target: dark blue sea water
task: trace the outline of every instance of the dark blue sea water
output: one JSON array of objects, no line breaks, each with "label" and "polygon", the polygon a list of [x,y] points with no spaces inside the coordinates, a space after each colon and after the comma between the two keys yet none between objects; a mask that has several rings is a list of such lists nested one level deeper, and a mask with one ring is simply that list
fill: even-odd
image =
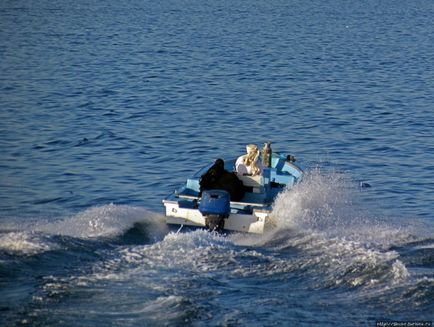
[{"label": "dark blue sea water", "polygon": [[[376,320],[434,320],[434,4],[432,0],[313,0],[309,1],[289,0],[179,0],[59,1],[1,0],[0,9],[0,326],[375,326]],[[284,192],[276,201],[273,213],[278,228],[262,236],[232,234],[224,236],[200,231],[173,233],[165,225],[161,201],[190,175],[212,160],[239,156],[247,143],[261,144],[271,139],[274,150],[295,155],[307,176],[292,192]]]}]

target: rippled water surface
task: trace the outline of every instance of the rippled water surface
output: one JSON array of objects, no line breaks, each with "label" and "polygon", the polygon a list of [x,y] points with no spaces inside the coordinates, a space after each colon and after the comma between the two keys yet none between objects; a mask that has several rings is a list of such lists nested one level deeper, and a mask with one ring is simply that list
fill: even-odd
[{"label": "rippled water surface", "polygon": [[[342,0],[312,1],[218,1],[180,0],[60,1],[2,0],[0,10],[0,326],[184,326],[374,326],[376,320],[434,320],[434,56],[433,1],[346,1]],[[293,154],[306,173],[303,183],[276,199],[273,214],[278,228],[263,236],[233,234],[224,236],[201,231],[174,233],[165,226],[161,200],[198,169],[218,157],[231,158],[243,152],[246,143],[261,144],[270,139],[274,150]]]}]

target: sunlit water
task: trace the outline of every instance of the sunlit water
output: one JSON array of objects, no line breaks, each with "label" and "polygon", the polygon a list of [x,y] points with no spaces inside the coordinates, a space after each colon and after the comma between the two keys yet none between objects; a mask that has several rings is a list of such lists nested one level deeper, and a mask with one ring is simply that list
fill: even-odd
[{"label": "sunlit water", "polygon": [[[225,1],[57,1],[3,0],[0,7],[0,325],[9,326],[184,326],[374,326],[377,320],[434,320],[434,56],[434,3],[430,1]],[[261,144],[271,139],[273,150],[293,154],[306,173],[303,183],[277,197],[272,214],[277,228],[262,236],[238,234],[221,235],[200,231],[176,233],[165,225],[161,200],[198,169],[218,157],[231,158],[243,153],[245,143]]]}]

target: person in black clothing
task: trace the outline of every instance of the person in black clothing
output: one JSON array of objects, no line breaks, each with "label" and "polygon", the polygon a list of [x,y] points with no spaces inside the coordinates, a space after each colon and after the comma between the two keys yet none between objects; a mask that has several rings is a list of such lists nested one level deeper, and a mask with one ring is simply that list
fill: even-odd
[{"label": "person in black clothing", "polygon": [[245,193],[243,184],[236,175],[235,173],[226,171],[224,167],[224,161],[221,159],[217,159],[214,164],[206,173],[201,176],[199,184],[200,184],[200,194],[205,190],[215,189],[219,189],[227,191],[230,195],[231,201],[239,201],[243,198]]}]

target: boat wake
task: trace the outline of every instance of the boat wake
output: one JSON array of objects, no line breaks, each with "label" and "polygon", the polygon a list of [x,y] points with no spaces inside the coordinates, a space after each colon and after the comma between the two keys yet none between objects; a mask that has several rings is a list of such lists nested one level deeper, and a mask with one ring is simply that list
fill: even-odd
[{"label": "boat wake", "polygon": [[287,229],[302,231],[311,231],[318,232],[327,237],[341,237],[355,241],[374,244],[386,248],[396,242],[409,241],[412,233],[420,234],[422,230],[412,230],[411,226],[403,227],[398,217],[395,221],[382,215],[374,208],[367,207],[359,201],[363,191],[356,187],[354,182],[346,175],[339,173],[333,173],[324,174],[318,169],[307,173],[303,182],[295,187],[293,191],[284,192],[279,195],[274,204],[273,217],[278,230]]},{"label": "boat wake", "polygon": [[[222,320],[235,318],[240,324],[254,324],[249,319],[258,315],[244,315],[254,306],[258,312],[286,312],[290,306],[308,315],[312,307],[321,307],[325,303],[339,312],[351,312],[353,303],[358,302],[357,311],[364,307],[373,317],[385,311],[397,317],[412,318],[417,313],[418,317],[429,319],[427,312],[433,312],[434,280],[434,240],[417,224],[401,224],[363,206],[358,201],[360,191],[346,175],[334,173],[326,174],[315,170],[307,173],[303,181],[290,191],[280,194],[274,204],[273,217],[275,228],[262,235],[235,233],[224,235],[203,230],[170,232],[165,223],[163,216],[140,208],[113,205],[91,208],[76,215],[52,222],[35,222],[31,225],[2,231],[0,235],[0,253],[7,254],[6,258],[42,254],[41,264],[35,282],[31,303],[34,308],[22,316],[48,323],[71,317],[66,323],[74,324],[73,316],[68,315],[66,310],[73,310],[76,315],[89,315],[87,308],[92,300],[92,319],[102,324],[124,321],[125,314],[133,318],[135,324],[151,325],[163,319],[174,325],[188,323],[200,318],[212,325],[221,324]],[[301,306],[298,296],[307,296],[306,289],[311,290],[312,298]],[[63,265],[74,265],[66,271],[53,272],[63,260]],[[233,318],[222,317],[219,312],[232,312]],[[237,313],[227,306],[237,302]],[[14,271],[20,276],[22,267],[18,265]],[[12,278],[5,268],[0,271]]]},{"label": "boat wake", "polygon": [[368,208],[358,201],[361,192],[347,176],[336,173],[322,174],[318,169],[307,173],[303,181],[292,190],[280,194],[274,203],[273,218],[277,227],[260,239],[248,238],[239,239],[240,244],[261,246],[279,254],[279,257],[284,257],[286,266],[291,263],[287,273],[302,276],[308,287],[316,290],[339,289],[345,292],[352,290],[349,295],[352,300],[383,302],[386,295],[391,297],[390,302],[415,307],[432,306],[431,299],[434,293],[434,240],[429,228],[415,220],[413,224],[401,221],[399,217],[394,219],[382,216],[378,211]]},{"label": "boat wake", "polygon": [[87,240],[104,240],[131,243],[131,238],[140,243],[160,240],[168,231],[163,216],[141,208],[109,204],[104,206],[90,208],[77,214],[67,217],[54,220],[39,219],[34,221],[28,221],[20,224],[12,223],[2,227],[0,231],[0,251],[17,255],[21,254],[30,255],[58,249],[60,245],[55,243],[60,237]]}]

